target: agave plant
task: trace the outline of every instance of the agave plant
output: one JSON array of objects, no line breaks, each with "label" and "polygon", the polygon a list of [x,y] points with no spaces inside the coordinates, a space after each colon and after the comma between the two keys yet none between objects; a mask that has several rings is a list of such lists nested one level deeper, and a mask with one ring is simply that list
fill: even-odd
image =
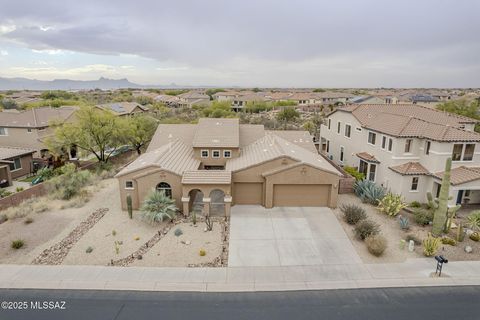
[{"label": "agave plant", "polygon": [[153,224],[164,221],[166,219],[174,220],[175,216],[178,209],[175,205],[175,201],[167,196],[165,194],[163,191],[154,190],[146,197],[141,208],[142,214],[144,219],[151,224]]},{"label": "agave plant", "polygon": [[403,208],[407,207],[407,205],[403,200],[401,195],[397,195],[390,192],[387,195],[380,200],[377,208],[382,212],[389,215],[390,216],[396,216]]},{"label": "agave plant", "polygon": [[433,235],[429,233],[427,239],[426,237],[423,241],[423,252],[425,256],[430,257],[435,255],[441,242],[441,238],[436,238],[432,236]]},{"label": "agave plant", "polygon": [[472,211],[467,217],[467,226],[471,229],[476,231],[480,231],[480,210],[474,210],[476,211]]},{"label": "agave plant", "polygon": [[385,196],[385,189],[382,187],[377,185],[373,182],[369,180],[361,180],[355,182],[354,186],[354,190],[357,196],[364,202],[372,204],[377,205],[380,200]]}]

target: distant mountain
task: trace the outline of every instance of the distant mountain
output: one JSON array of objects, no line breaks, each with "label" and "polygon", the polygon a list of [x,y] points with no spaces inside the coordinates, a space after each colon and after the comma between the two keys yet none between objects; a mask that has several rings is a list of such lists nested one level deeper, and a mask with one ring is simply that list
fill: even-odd
[{"label": "distant mountain", "polygon": [[60,79],[56,79],[51,81],[35,80],[24,78],[4,78],[0,77],[0,90],[69,90],[102,89],[136,88],[142,88],[143,86],[131,82],[126,79],[110,79],[102,77],[97,80],[82,81],[78,80]]}]

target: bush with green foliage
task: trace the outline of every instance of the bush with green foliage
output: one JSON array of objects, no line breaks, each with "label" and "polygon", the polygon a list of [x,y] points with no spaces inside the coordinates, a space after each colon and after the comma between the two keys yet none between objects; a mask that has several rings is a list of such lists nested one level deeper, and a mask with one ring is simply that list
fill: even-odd
[{"label": "bush with green foliage", "polygon": [[382,255],[383,254],[387,247],[387,239],[381,235],[372,235],[365,238],[365,242],[368,250],[372,255],[377,256],[377,257]]},{"label": "bush with green foliage", "polygon": [[407,206],[407,205],[403,200],[403,199],[401,195],[397,195],[390,192],[380,200],[377,208],[382,212],[390,216],[396,216],[401,210]]},{"label": "bush with green foliage", "polygon": [[39,177],[44,181],[46,181],[54,177],[55,175],[55,174],[54,170],[48,167],[46,167],[39,169],[37,172],[37,177]]},{"label": "bush with green foliage", "polygon": [[354,231],[357,237],[361,239],[361,240],[365,240],[368,236],[376,235],[380,233],[380,229],[379,225],[372,221],[368,220],[361,220],[355,227]]},{"label": "bush with green foliage", "polygon": [[340,209],[344,216],[345,221],[349,224],[352,225],[356,225],[358,222],[367,218],[367,214],[363,208],[357,205],[353,204],[345,204],[340,207]]},{"label": "bush with green foliage", "polygon": [[480,231],[480,210],[474,210],[476,211],[472,211],[467,217],[467,225],[470,229]]},{"label": "bush with green foliage", "polygon": [[358,172],[358,170],[354,167],[346,166],[342,168],[345,170],[343,171],[345,171],[350,175],[356,179],[357,181],[365,179],[365,175],[362,173]]},{"label": "bush with green foliage", "polygon": [[437,252],[441,242],[441,238],[436,238],[434,237],[429,233],[428,237],[423,240],[423,252],[425,256],[429,257],[434,256]]},{"label": "bush with green foliage", "polygon": [[175,202],[176,201],[165,195],[164,191],[159,191],[153,190],[145,199],[141,208],[142,214],[144,219],[151,224],[161,222],[167,219],[173,220],[176,216],[177,208],[175,205]]},{"label": "bush with green foliage", "polygon": [[11,243],[11,248],[15,249],[19,249],[23,247],[25,243],[24,242],[22,239],[16,239],[18,240],[13,240]]},{"label": "bush with green foliage", "polygon": [[409,207],[414,208],[421,208],[422,206],[420,202],[416,201],[412,201],[409,205]]},{"label": "bush with green foliage", "polygon": [[11,195],[13,193],[5,189],[1,188],[0,189],[0,198],[3,198]]},{"label": "bush with green foliage", "polygon": [[385,196],[385,189],[382,187],[377,185],[373,182],[369,180],[360,180],[355,182],[354,187],[355,194],[364,202],[372,204],[377,205],[380,200]]},{"label": "bush with green foliage", "polygon": [[86,170],[77,170],[74,164],[68,163],[59,170],[62,174],[59,175],[49,180],[45,184],[51,195],[55,198],[64,200],[68,200],[80,193],[82,188],[88,185],[92,182],[94,177],[90,171]]},{"label": "bush with green foliage", "polygon": [[417,209],[415,209],[413,213],[414,217],[414,221],[419,225],[421,226],[425,226],[429,224],[433,219],[433,213],[431,210],[419,208]]}]

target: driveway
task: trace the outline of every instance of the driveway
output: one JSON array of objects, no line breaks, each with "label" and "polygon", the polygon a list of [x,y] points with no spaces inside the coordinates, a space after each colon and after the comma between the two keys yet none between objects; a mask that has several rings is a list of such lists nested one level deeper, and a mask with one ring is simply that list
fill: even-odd
[{"label": "driveway", "polygon": [[231,210],[229,257],[228,263],[229,267],[251,266],[281,266],[339,264],[355,264],[362,263],[353,246],[331,210],[324,207],[281,207],[269,209],[259,206],[247,206],[235,205]]}]

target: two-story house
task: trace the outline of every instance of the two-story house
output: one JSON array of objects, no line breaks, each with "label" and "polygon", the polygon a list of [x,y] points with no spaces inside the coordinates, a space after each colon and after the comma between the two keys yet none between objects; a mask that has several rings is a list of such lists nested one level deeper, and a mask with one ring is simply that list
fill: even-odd
[{"label": "two-story house", "polygon": [[323,206],[336,207],[339,179],[344,176],[323,157],[318,154],[310,134],[305,131],[266,131],[263,125],[240,125],[238,119],[221,119],[210,118],[199,120],[198,124],[160,124],[146,152],[117,174],[119,182],[122,208],[126,209],[126,196],[131,195],[134,210],[138,208],[151,190],[160,190],[176,201],[177,206],[187,215],[197,208],[202,208],[205,214],[215,211],[228,216],[231,205],[239,204],[260,205],[270,208],[276,206]]},{"label": "two-story house", "polygon": [[74,121],[77,108],[73,107],[64,107],[54,108],[48,107],[34,108],[23,111],[6,111],[0,112],[0,147],[17,147],[31,149],[35,151],[34,157],[41,157],[47,150],[45,143],[47,137],[53,134],[54,130],[51,124]]},{"label": "two-story house", "polygon": [[473,131],[476,120],[413,104],[381,105],[350,105],[337,109],[328,116],[320,131],[321,151],[339,165],[356,167],[359,171],[365,174],[366,178],[396,193],[403,195],[408,202],[415,201],[426,202],[426,192],[431,191],[434,196],[438,195],[446,160],[450,156],[453,161],[450,194],[452,198],[449,204],[462,203],[480,203],[480,134]]}]

